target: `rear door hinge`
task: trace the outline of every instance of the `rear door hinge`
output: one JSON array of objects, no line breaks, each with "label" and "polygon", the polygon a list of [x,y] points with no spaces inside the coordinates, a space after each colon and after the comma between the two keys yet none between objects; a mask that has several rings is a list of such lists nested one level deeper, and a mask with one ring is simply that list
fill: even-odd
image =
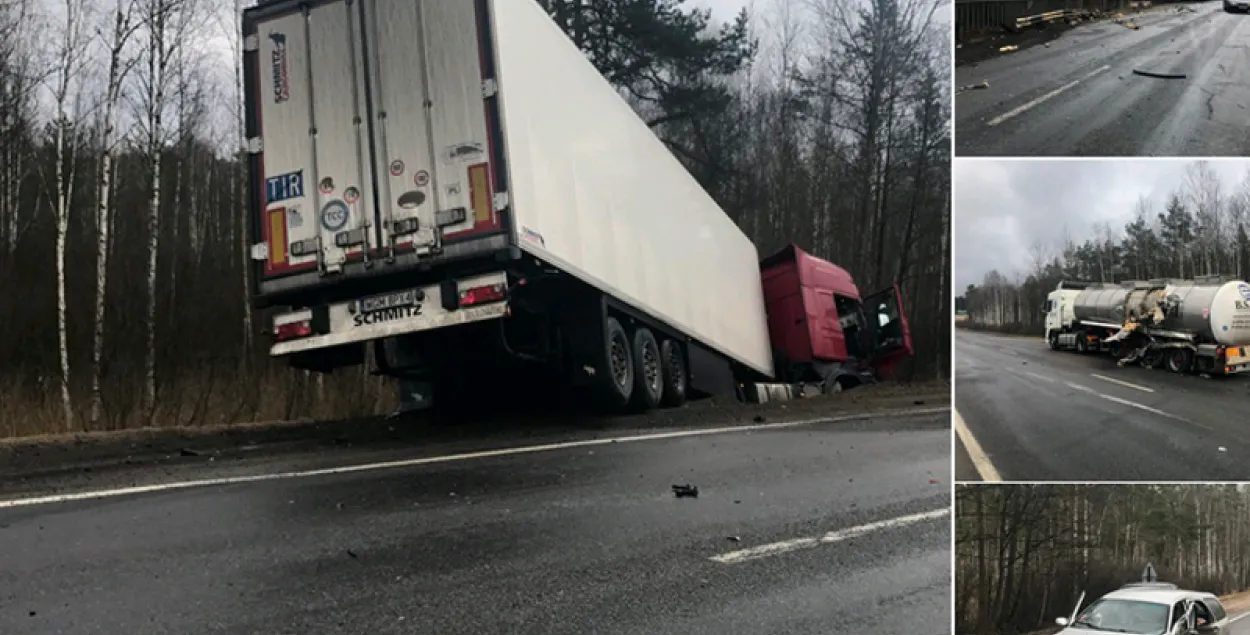
[{"label": "rear door hinge", "polygon": [[263,139],[260,137],[252,137],[247,139],[246,144],[248,154],[254,155],[263,153],[264,147]]},{"label": "rear door hinge", "polygon": [[494,211],[502,211],[508,208],[510,200],[507,192],[499,192],[494,194],[493,201]]},{"label": "rear door hinge", "polygon": [[268,243],[263,242],[251,245],[250,252],[251,259],[255,261],[267,261],[269,258],[269,247]]},{"label": "rear door hinge", "polygon": [[498,92],[498,86],[496,80],[492,78],[493,79],[486,79],[482,81],[482,94],[483,98],[489,98],[495,96]]},{"label": "rear door hinge", "polygon": [[245,37],[243,41],[243,51],[248,52],[254,52],[259,50],[260,46],[259,47],[260,42],[258,34],[252,34]]}]

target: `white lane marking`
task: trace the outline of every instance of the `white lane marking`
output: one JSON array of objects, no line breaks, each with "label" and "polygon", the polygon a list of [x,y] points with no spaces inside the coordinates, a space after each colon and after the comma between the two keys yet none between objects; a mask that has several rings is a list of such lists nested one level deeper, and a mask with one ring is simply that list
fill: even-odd
[{"label": "white lane marking", "polygon": [[1054,383],[1056,380],[1052,378],[1044,376],[1034,373],[1027,371],[1025,371],[1026,374],[1037,379],[1045,382]]},{"label": "white lane marking", "polygon": [[1108,382],[1135,389],[1141,391],[1151,393],[1155,392],[1154,389],[1129,382],[1105,376],[1099,374],[1091,373],[1091,376]]},{"label": "white lane marking", "polygon": [[1186,419],[1161,410],[1125,399],[1101,393],[1093,389],[1070,382],[1063,382],[1069,387],[1113,402],[1147,411],[1164,417],[1182,421],[1187,421]]},{"label": "white lane marking", "polygon": [[1239,614],[1236,616],[1229,619],[1227,623],[1230,625],[1250,615],[1250,611]]},{"label": "white lane marking", "polygon": [[461,461],[483,458],[528,454],[555,450],[647,441],[754,431],[783,429],[825,423],[832,423],[894,416],[921,416],[947,412],[952,409],[948,406],[919,409],[885,411],[835,417],[826,417],[780,422],[656,433],[619,437],[581,440],[456,454],[298,471],[228,477],[146,485],[114,489],[61,494],[0,501],[0,509],[66,502],[117,497],[137,494],[205,487],[343,474]]},{"label": "white lane marking", "polygon": [[1074,87],[1080,83],[1110,69],[1110,65],[1106,65],[1091,72],[1080,78],[1062,86],[999,116],[991,120],[987,125],[992,127],[1000,124],[1035,107],[1048,100],[1053,98]]},{"label": "white lane marking", "polygon": [[711,557],[710,560],[723,564],[736,564],[762,558],[844,541],[879,531],[899,528],[948,515],[952,512],[949,507],[936,510],[903,516],[826,533],[820,537],[798,538],[730,552]]},{"label": "white lane marking", "polygon": [[979,443],[975,438],[957,410],[952,409],[952,416],[956,432],[981,479],[986,482],[1001,482],[1002,478],[985,453]]}]

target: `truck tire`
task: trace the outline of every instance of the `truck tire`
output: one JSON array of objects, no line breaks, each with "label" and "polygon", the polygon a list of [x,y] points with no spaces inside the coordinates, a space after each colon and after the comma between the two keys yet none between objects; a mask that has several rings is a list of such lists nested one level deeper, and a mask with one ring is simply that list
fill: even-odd
[{"label": "truck tire", "polygon": [[1082,330],[1076,333],[1076,343],[1075,341],[1076,351],[1080,354],[1086,354],[1088,351],[1088,341],[1086,338],[1086,332]]},{"label": "truck tire", "polygon": [[1048,343],[1051,350],[1059,350],[1060,347],[1058,337],[1058,333],[1054,332],[1051,332],[1048,337]]},{"label": "truck tire", "polygon": [[604,356],[602,366],[603,378],[600,382],[600,396],[605,407],[611,410],[620,410],[630,403],[635,383],[634,375],[635,369],[630,338],[617,319],[613,317],[607,317],[605,326]]},{"label": "truck tire", "polygon": [[1193,353],[1190,349],[1184,348],[1175,348],[1170,350],[1166,354],[1166,365],[1167,369],[1175,373],[1186,374],[1192,370],[1194,359]]},{"label": "truck tire", "polygon": [[634,409],[643,411],[655,408],[660,405],[664,390],[663,360],[659,344],[650,330],[642,325],[635,329],[632,339],[632,354],[634,365],[633,375],[634,379],[632,402]]},{"label": "truck tire", "polygon": [[660,353],[662,361],[663,379],[663,395],[661,399],[661,405],[669,408],[682,406],[687,398],[687,377],[683,354],[680,343],[670,339],[665,339],[660,346]]}]

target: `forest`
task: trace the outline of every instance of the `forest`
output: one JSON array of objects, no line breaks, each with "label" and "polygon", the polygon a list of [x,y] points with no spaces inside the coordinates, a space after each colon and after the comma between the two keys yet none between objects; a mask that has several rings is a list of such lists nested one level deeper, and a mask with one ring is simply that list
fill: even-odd
[{"label": "forest", "polygon": [[969,485],[956,487],[955,554],[956,633],[974,634],[1010,634],[1030,632],[1052,624],[1056,617],[1070,615],[1081,593],[1086,592],[1085,605],[1124,584],[1139,581],[1146,563],[1154,565],[1159,580],[1219,595],[1240,591],[1250,586],[1250,490],[1244,485],[1033,485],[982,486]]},{"label": "forest", "polygon": [[[365,369],[326,376],[295,372],[266,358],[268,317],[249,308],[239,18],[244,5],[185,0],[0,0],[0,404],[0,437],[118,429],[365,415],[393,408],[395,388]],[[905,376],[924,379],[946,373],[949,366],[950,105],[948,24],[937,21],[944,0],[775,0],[728,19],[679,0],[543,0],[544,7],[766,255],[791,241],[848,269],[867,293],[901,280],[918,356]]]},{"label": "forest", "polygon": [[959,325],[998,331],[1040,335],[1044,329],[1044,315],[1039,311],[1047,296],[1061,280],[1099,282],[1220,275],[1236,276],[1242,280],[1250,271],[1250,173],[1231,187],[1222,181],[1207,162],[1199,161],[1188,165],[1183,183],[1168,197],[1161,210],[1146,197],[1139,197],[1130,220],[1122,228],[1103,223],[1081,241],[1069,238],[1060,245],[1033,244],[1029,250],[1030,270],[1009,276],[994,269],[986,273],[980,285],[969,285],[956,300],[957,307],[967,311],[968,319]]}]

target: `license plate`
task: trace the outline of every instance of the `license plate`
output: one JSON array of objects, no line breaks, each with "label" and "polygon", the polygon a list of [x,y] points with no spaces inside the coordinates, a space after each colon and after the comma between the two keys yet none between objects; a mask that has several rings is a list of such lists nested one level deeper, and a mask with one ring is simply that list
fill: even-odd
[{"label": "license plate", "polygon": [[400,292],[366,298],[360,301],[360,309],[362,313],[370,313],[395,308],[412,306],[416,305],[423,299],[424,293],[419,290],[409,290]]}]

